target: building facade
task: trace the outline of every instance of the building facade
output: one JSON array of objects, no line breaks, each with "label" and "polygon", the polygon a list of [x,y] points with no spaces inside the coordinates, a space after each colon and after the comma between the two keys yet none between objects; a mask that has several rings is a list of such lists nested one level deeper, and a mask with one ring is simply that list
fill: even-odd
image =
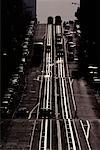
[{"label": "building facade", "polygon": [[32,13],[32,17],[35,18],[37,17],[36,6],[36,0],[23,0],[23,1],[25,4],[25,9],[31,12]]},{"label": "building facade", "polygon": [[81,10],[80,8],[81,13],[79,14],[81,14],[80,21],[81,25],[80,23],[82,34],[81,41],[82,47],[81,45],[82,51],[86,51],[87,58],[87,62],[89,63],[93,63],[98,64],[100,63],[99,60],[98,56],[99,52],[98,47],[98,42],[97,37],[98,33],[97,29],[98,31],[97,23],[98,25],[97,12],[96,1],[82,0],[80,2],[80,6]]}]

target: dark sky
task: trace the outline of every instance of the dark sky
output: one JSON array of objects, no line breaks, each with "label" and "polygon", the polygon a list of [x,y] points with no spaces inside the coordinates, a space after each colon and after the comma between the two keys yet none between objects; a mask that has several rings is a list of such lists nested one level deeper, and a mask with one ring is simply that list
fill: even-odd
[{"label": "dark sky", "polygon": [[66,21],[69,20],[73,20],[75,19],[74,15],[77,9],[77,8],[79,5],[75,4],[77,5],[73,5],[72,2],[78,3],[79,4],[80,2],[80,0],[37,0],[37,14],[38,20],[42,23],[46,23],[48,15],[49,16],[51,16],[56,17],[54,16],[59,15],[61,16],[63,21],[66,20]]}]

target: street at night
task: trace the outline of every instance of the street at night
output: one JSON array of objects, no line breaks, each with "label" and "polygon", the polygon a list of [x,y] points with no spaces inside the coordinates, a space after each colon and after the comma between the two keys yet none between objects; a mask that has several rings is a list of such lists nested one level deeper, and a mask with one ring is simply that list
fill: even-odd
[{"label": "street at night", "polygon": [[[2,74],[3,78],[2,83],[2,97],[0,109],[1,117],[0,125],[1,131],[0,150],[99,150],[100,144],[100,77],[100,67],[97,62],[93,62],[89,52],[88,52],[82,48],[86,48],[86,41],[81,38],[84,36],[81,30],[81,24],[79,14],[79,6],[75,14],[76,20],[67,20],[63,21],[62,17],[60,15],[50,16],[46,17],[46,23],[41,23],[36,17],[36,12],[35,10],[30,13],[30,19],[31,15],[35,14],[33,18],[29,21],[28,26],[26,24],[26,32],[20,35],[20,37],[22,41],[17,48],[19,48],[20,52],[16,54],[16,49],[13,48],[14,57],[13,59],[12,70],[3,76],[3,74],[9,69],[9,65],[11,65],[11,60],[10,55],[8,51],[2,51],[2,63],[4,63],[5,67]],[[12,39],[18,44],[18,39],[13,37]],[[26,8],[32,9],[31,4]],[[78,6],[80,5],[77,3],[71,3]],[[10,59],[10,63],[8,63],[6,68],[6,64]],[[18,56],[18,64],[16,64],[17,58]],[[34,0],[34,8],[36,4]],[[28,4],[26,0],[25,5]],[[14,62],[16,66],[14,69]],[[83,47],[83,42],[85,44]],[[21,36],[24,35],[23,38]]]}]

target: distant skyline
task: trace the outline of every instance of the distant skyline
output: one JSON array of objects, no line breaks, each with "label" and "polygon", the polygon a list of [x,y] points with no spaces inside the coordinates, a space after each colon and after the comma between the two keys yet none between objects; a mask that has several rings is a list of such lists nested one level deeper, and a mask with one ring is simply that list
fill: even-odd
[{"label": "distant skyline", "polygon": [[[39,22],[40,20],[40,23],[45,23],[47,22],[47,18],[48,16],[52,16],[55,17],[56,15],[60,15],[62,17],[62,21],[73,20],[75,19],[75,13],[77,9],[77,7],[79,7],[78,3],[79,5],[80,4],[80,0],[37,0],[37,17]],[[77,3],[76,5],[72,4],[73,3]]]}]

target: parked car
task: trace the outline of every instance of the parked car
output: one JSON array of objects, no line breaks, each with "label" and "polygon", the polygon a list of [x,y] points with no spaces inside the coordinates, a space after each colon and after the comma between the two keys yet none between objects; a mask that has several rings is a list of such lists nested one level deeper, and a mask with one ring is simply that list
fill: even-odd
[{"label": "parked car", "polygon": [[20,64],[18,68],[16,69],[18,69],[18,73],[21,75],[25,74],[24,73],[24,65],[22,64]]},{"label": "parked car", "polygon": [[69,61],[73,61],[74,59],[74,53],[72,52],[68,52],[68,59]]}]

